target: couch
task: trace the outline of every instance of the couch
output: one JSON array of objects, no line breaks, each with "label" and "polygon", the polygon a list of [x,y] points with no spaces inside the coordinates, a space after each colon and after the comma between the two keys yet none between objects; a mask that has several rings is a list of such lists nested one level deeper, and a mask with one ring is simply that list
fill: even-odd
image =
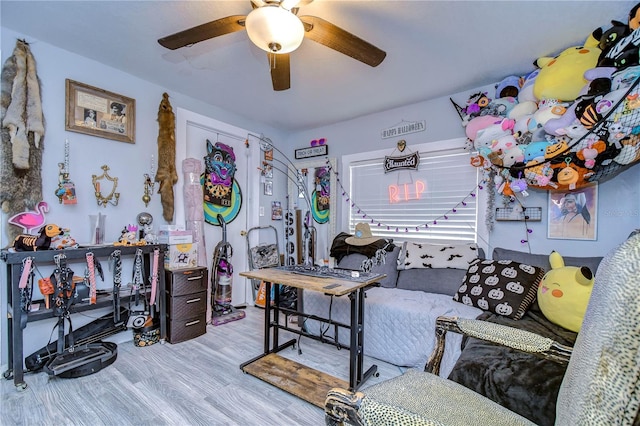
[{"label": "couch", "polygon": [[[518,329],[485,321],[440,317],[438,321],[438,349],[449,332],[460,333],[531,353],[550,361],[568,364],[558,395],[556,419],[549,423],[560,425],[640,425],[640,401],[638,397],[640,365],[637,361],[640,345],[640,318],[637,314],[640,302],[640,232],[635,233],[625,242],[609,252],[597,269],[593,289],[580,332],[572,348],[544,337]],[[334,388],[329,391],[325,402],[326,424],[374,425],[381,424],[446,425],[525,425],[532,426],[540,423],[532,421],[459,384],[432,374],[435,370],[429,367],[423,371],[411,369],[400,375],[358,391]],[[537,398],[531,397],[527,403],[536,410],[542,411]],[[438,364],[438,350],[430,360],[429,365],[435,368]],[[541,382],[546,379],[543,371],[535,374]]]},{"label": "couch", "polygon": [[[461,268],[424,268],[398,269],[398,259],[402,257],[403,244],[397,243],[379,264],[372,267],[370,271],[386,274],[379,287],[370,288],[366,292],[364,320],[365,324],[364,343],[364,354],[399,366],[413,367],[424,366],[434,345],[433,332],[438,315],[445,315],[474,318],[481,314],[482,310],[452,300],[452,296],[459,287],[468,265]],[[348,297],[337,298],[312,291],[304,291],[302,309],[305,314],[323,317],[344,324],[349,324],[350,306]],[[321,335],[328,339],[335,339],[335,329],[312,319],[305,319],[303,329],[316,336]],[[461,336],[453,336],[458,342],[447,346],[442,366],[443,375],[450,371],[460,352]],[[358,270],[368,258],[365,254],[351,253],[338,260],[337,267]],[[349,340],[349,333],[339,329],[337,343],[347,347]],[[484,257],[484,251],[478,247],[475,257]]]},{"label": "couch", "polygon": [[[484,396],[541,426],[554,425],[556,418],[556,403],[567,366],[524,352],[474,338],[463,338],[461,353],[448,378]],[[539,309],[537,302],[533,301],[526,313],[518,321],[490,312],[483,312],[477,319],[518,328],[552,339],[556,342],[571,347],[575,344],[577,334],[550,322]],[[494,248],[492,258],[500,261],[511,260],[543,268],[546,271],[550,269],[549,256],[541,254],[530,254],[502,248]],[[603,257],[578,257],[562,256],[566,266],[586,266],[595,274]]]},{"label": "couch", "polygon": [[[383,261],[372,267],[370,271],[387,274],[386,278],[380,282],[380,286],[366,290],[364,322],[365,326],[364,341],[364,354],[398,366],[423,368],[435,345],[435,322],[438,316],[451,316],[474,319],[483,314],[491,314],[483,309],[453,300],[468,272],[469,263],[485,258],[484,250],[474,245],[467,245],[476,250],[472,260],[467,258],[451,267],[445,267],[441,264],[407,268],[402,266],[407,263],[406,254],[411,243],[396,243],[392,249],[387,251]],[[337,323],[348,324],[350,311],[349,299],[345,297],[335,297],[312,291],[304,291],[301,298],[301,309],[306,314],[328,318]],[[547,254],[531,254],[495,247],[491,257],[497,261],[511,260],[515,262],[533,265],[545,270],[550,269]],[[327,326],[311,318],[306,318],[302,326],[305,331],[316,336],[322,336],[338,345],[348,346],[349,333],[337,327]],[[439,375],[448,378],[462,352],[462,336],[452,333],[448,337]],[[349,253],[338,260],[337,267],[359,270],[368,259],[367,255],[359,253]],[[585,258],[565,257],[565,265],[589,266],[594,273],[601,258]],[[529,298],[534,297],[536,288],[528,290]],[[525,315],[524,311],[519,313],[519,318]],[[414,254],[417,247],[412,245]],[[476,380],[469,375],[468,380]]]}]

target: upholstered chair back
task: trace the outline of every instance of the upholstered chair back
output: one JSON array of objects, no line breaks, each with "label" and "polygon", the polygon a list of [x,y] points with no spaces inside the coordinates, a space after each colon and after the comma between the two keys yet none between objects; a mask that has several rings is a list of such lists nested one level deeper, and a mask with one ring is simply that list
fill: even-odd
[{"label": "upholstered chair back", "polygon": [[623,424],[637,424],[640,405],[640,234],[635,234],[604,258],[597,270],[592,295],[565,375],[558,395],[556,425],[576,425],[589,424],[600,425]]}]

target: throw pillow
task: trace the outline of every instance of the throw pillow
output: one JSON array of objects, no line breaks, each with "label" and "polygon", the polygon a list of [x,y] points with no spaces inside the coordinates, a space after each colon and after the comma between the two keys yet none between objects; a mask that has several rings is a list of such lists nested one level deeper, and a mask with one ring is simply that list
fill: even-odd
[{"label": "throw pillow", "polygon": [[541,268],[508,260],[478,260],[469,266],[462,284],[453,298],[456,301],[517,320],[521,318],[535,299],[538,286],[544,275],[544,270]]},{"label": "throw pillow", "polygon": [[478,248],[476,244],[444,245],[429,244],[425,243],[404,242],[398,258],[398,270],[412,269],[417,268],[454,268],[466,270],[472,262],[478,258]]}]

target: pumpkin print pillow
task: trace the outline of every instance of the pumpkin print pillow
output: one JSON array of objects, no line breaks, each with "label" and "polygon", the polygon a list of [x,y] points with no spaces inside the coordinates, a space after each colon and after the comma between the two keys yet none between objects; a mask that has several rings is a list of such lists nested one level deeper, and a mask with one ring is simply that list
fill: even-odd
[{"label": "pumpkin print pillow", "polygon": [[538,286],[544,275],[544,270],[541,268],[508,260],[479,260],[471,264],[467,270],[461,286],[453,297],[453,300],[507,317],[516,320],[520,319],[535,300]]}]

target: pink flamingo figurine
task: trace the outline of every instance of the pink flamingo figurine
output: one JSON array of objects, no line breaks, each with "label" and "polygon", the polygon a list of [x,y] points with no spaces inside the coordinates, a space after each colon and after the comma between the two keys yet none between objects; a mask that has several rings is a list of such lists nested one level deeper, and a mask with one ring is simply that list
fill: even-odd
[{"label": "pink flamingo figurine", "polygon": [[35,211],[24,211],[13,216],[8,219],[8,223],[21,227],[26,234],[31,234],[33,230],[37,230],[46,223],[45,219],[45,215],[49,210],[49,205],[44,201],[42,201],[37,204]]}]

